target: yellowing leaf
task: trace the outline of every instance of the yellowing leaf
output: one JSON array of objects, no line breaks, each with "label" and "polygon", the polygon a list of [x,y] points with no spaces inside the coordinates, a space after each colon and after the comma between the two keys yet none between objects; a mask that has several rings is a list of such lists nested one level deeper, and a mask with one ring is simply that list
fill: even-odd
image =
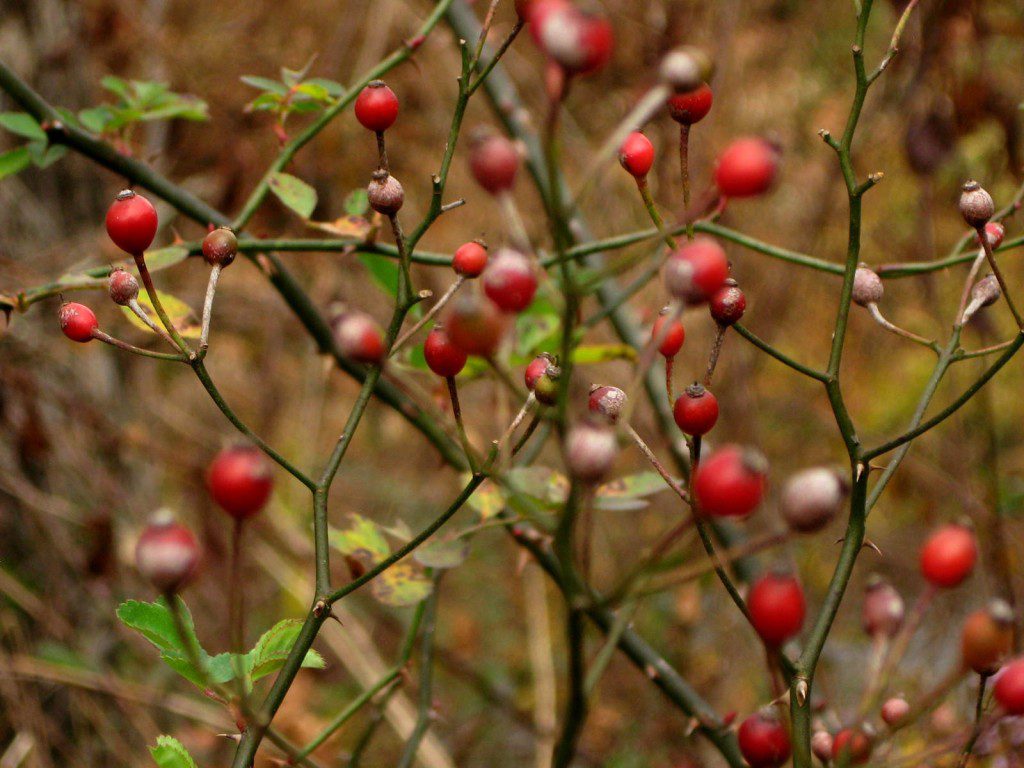
[{"label": "yellowing leaf", "polygon": [[351,238],[357,242],[364,241],[372,228],[368,220],[362,216],[356,215],[346,215],[329,222],[308,221],[307,226],[334,235],[340,238]]},{"label": "yellowing leaf", "polygon": [[[200,338],[201,328],[190,306],[173,295],[158,291],[158,297],[171,322],[181,335],[187,338]],[[142,290],[138,296],[138,302],[155,322],[160,326],[160,321],[146,291]],[[122,307],[122,311],[132,324],[146,332],[153,333],[152,329],[143,322],[127,307]]]},{"label": "yellowing leaf", "polygon": [[414,606],[430,595],[432,588],[432,582],[425,575],[421,569],[411,563],[401,562],[391,567],[371,582],[371,591],[380,602],[397,607]]}]

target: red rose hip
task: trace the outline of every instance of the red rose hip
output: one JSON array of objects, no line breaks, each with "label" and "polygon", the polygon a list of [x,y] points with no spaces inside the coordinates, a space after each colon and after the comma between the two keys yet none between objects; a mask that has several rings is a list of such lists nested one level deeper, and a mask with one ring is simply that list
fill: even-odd
[{"label": "red rose hip", "polygon": [[839,763],[845,760],[847,765],[858,765],[866,763],[870,757],[872,750],[871,739],[859,728],[845,728],[836,734],[833,741],[833,760]]},{"label": "red rose hip", "polygon": [[441,326],[435,326],[428,335],[424,344],[424,355],[428,366],[432,372],[439,376],[447,378],[456,376],[464,367],[467,361],[467,353],[453,343]]},{"label": "red rose hip", "polygon": [[92,310],[83,304],[68,302],[60,307],[58,315],[62,331],[66,337],[74,341],[82,343],[90,341],[93,337],[93,332],[98,330],[98,321]]},{"label": "red rose hip", "polygon": [[170,594],[175,593],[189,581],[195,573],[200,557],[199,545],[190,530],[173,519],[169,514],[158,513],[139,537],[135,550],[136,568],[161,593]]},{"label": "red rose hip", "polygon": [[729,276],[729,263],[724,249],[713,239],[706,237],[698,237],[675,251],[669,258],[664,269],[664,279],[666,287],[670,294],[690,304],[698,304],[706,301],[722,288]]},{"label": "red rose hip", "polygon": [[689,387],[677,399],[674,405],[673,412],[674,419],[678,427],[686,434],[697,436],[703,435],[712,429],[717,421],[719,413],[718,401],[714,395],[697,382]]},{"label": "red rose hip", "polygon": [[654,146],[642,132],[634,131],[628,135],[619,150],[619,161],[623,168],[638,180],[646,177],[654,162]]},{"label": "red rose hip", "polygon": [[618,419],[623,407],[625,407],[628,398],[625,392],[619,388],[612,386],[596,386],[591,390],[588,402],[588,410],[593,414],[604,417],[611,423],[615,423]]},{"label": "red rose hip", "polygon": [[368,130],[379,133],[385,131],[393,125],[397,118],[399,110],[399,102],[393,91],[382,80],[373,80],[361,91],[354,104],[354,111],[358,121]]},{"label": "red rose hip", "polygon": [[483,273],[482,280],[485,293],[498,307],[507,312],[517,313],[527,308],[532,301],[537,289],[537,275],[532,261],[524,254],[510,248],[502,248],[495,255]]},{"label": "red rose hip", "polygon": [[940,528],[932,534],[921,549],[920,558],[920,568],[925,579],[935,587],[944,588],[956,587],[964,581],[972,572],[978,556],[977,544],[973,532],[965,526],[958,524],[950,524]]},{"label": "red rose hip", "polygon": [[695,470],[694,481],[695,498],[700,513],[716,517],[743,517],[751,513],[762,501],[766,485],[767,461],[761,453],[753,449],[728,444],[700,462]]},{"label": "red rose hip", "polygon": [[449,337],[454,344],[469,354],[484,357],[490,357],[495,353],[508,327],[507,316],[488,298],[481,293],[462,291],[452,299],[444,316],[444,326]]},{"label": "red rose hip", "polygon": [[474,135],[470,141],[469,163],[473,177],[481,187],[491,194],[497,194],[509,191],[513,187],[520,163],[520,158],[513,143],[504,136],[485,131]]},{"label": "red rose hip", "polygon": [[995,699],[1006,712],[1011,715],[1024,715],[1024,658],[1019,658],[1008,664],[1002,670],[997,679],[993,690]]},{"label": "red rose hip", "polygon": [[570,74],[589,74],[605,66],[611,58],[614,45],[614,35],[611,24],[607,18],[579,10],[570,4],[539,16],[534,16],[533,22],[537,27],[540,46],[548,56]]},{"label": "red rose hip", "polygon": [[156,210],[150,201],[130,190],[124,190],[119,193],[107,212],[105,223],[108,234],[113,242],[121,249],[132,255],[141,255],[151,246],[157,230],[158,220]]},{"label": "red rose hip", "polygon": [[692,125],[703,119],[709,112],[712,106],[713,98],[712,89],[704,82],[697,88],[691,91],[675,94],[669,98],[668,103],[669,113],[673,120],[682,125]]},{"label": "red rose hip", "polygon": [[478,241],[470,241],[459,247],[453,255],[452,265],[455,272],[459,275],[466,278],[475,278],[482,274],[487,264],[488,256],[486,246]]},{"label": "red rose hip", "polygon": [[779,647],[801,630],[805,616],[806,608],[803,590],[796,578],[788,574],[769,573],[758,580],[751,589],[747,600],[747,604],[753,626],[765,644],[771,647]]},{"label": "red rose hip", "polygon": [[207,487],[213,500],[232,517],[240,521],[255,515],[264,507],[270,497],[273,486],[273,478],[271,464],[254,445],[238,445],[223,449],[210,464],[207,474]]},{"label": "red rose hip", "polygon": [[534,391],[539,380],[553,363],[553,359],[550,354],[543,352],[533,359],[527,366],[524,372],[524,383],[529,391]]},{"label": "red rose hip", "polygon": [[386,349],[383,332],[374,319],[365,313],[357,311],[344,311],[334,318],[332,323],[335,339],[343,355],[357,362],[372,365],[379,365],[384,361]]},{"label": "red rose hip", "polygon": [[[685,330],[681,321],[677,318],[670,318],[665,308],[653,324],[651,334],[653,338],[662,338],[657,349],[665,358],[673,358],[681,349],[685,340]],[[666,322],[670,324],[663,333],[662,328]]]},{"label": "red rose hip", "polygon": [[709,308],[711,316],[719,325],[728,327],[733,325],[743,317],[747,303],[745,295],[733,278],[727,278],[722,287],[709,298]]},{"label": "red rose hip", "polygon": [[715,182],[721,194],[726,197],[748,197],[762,194],[770,188],[776,174],[778,159],[778,150],[766,140],[756,137],[737,139],[725,149],[719,158],[715,170]]},{"label": "red rose hip", "polygon": [[791,752],[791,744],[788,730],[773,711],[765,709],[746,718],[740,725],[737,735],[739,748],[744,758],[752,768],[777,768],[787,761]]}]

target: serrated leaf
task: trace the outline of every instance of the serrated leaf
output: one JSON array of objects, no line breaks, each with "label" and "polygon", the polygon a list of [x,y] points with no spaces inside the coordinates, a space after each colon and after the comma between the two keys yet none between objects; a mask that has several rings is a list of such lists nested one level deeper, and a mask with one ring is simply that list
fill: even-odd
[{"label": "serrated leaf", "polygon": [[[170,610],[163,598],[151,603],[142,601],[130,600],[123,603],[117,608],[116,615],[127,626],[143,635],[146,639],[160,650],[184,657],[187,652],[176,626]],[[184,602],[177,598],[183,613],[183,622],[186,632],[192,641],[198,642],[195,638],[193,621],[190,613]]]},{"label": "serrated leaf", "polygon": [[304,219],[309,219],[315,209],[317,202],[317,194],[313,187],[300,179],[289,174],[278,172],[271,176],[269,183],[270,189],[284,205],[296,213]]},{"label": "serrated leaf", "polygon": [[415,550],[413,555],[416,560],[426,567],[438,569],[449,569],[457,567],[464,562],[469,552],[469,544],[465,537],[445,540],[433,540],[429,541]]},{"label": "serrated leaf", "polygon": [[377,578],[370,582],[371,592],[382,603],[396,607],[403,607],[416,605],[429,596],[432,590],[432,581],[423,573],[422,569],[411,563],[400,562],[383,572]]},{"label": "serrated leaf", "polygon": [[332,530],[329,535],[330,543],[344,555],[355,556],[365,556],[374,564],[386,558],[390,553],[390,548],[382,532],[376,523],[360,515],[354,513],[349,515],[350,522],[347,528]]},{"label": "serrated leaf", "polygon": [[31,156],[27,146],[22,146],[0,154],[0,179],[16,174],[23,170],[31,164]]},{"label": "serrated leaf", "polygon": [[369,210],[368,194],[364,188],[357,188],[348,193],[343,203],[343,207],[347,214],[351,216],[364,216]]},{"label": "serrated leaf", "polygon": [[0,126],[10,132],[30,140],[46,142],[48,137],[35,118],[26,113],[5,112],[0,114]]},{"label": "serrated leaf", "polygon": [[166,735],[162,735],[157,738],[157,744],[150,748],[151,755],[159,768],[197,768],[196,763],[183,745],[173,737]]},{"label": "serrated leaf", "polygon": [[[302,621],[287,619],[279,622],[261,636],[254,647],[245,657],[246,666],[250,679],[254,682],[280,669],[288,656],[302,627]],[[320,654],[311,648],[302,662],[302,667],[321,669],[325,667],[326,663]]]},{"label": "serrated leaf", "polygon": [[[162,305],[174,326],[183,337],[190,338],[199,338],[201,334],[201,329],[191,308],[183,301],[172,295],[158,291],[158,296]],[[150,300],[147,292],[143,291],[138,294],[138,302],[148,313],[153,320],[159,324],[159,320]],[[143,322],[127,307],[122,307],[123,313],[134,326],[149,333],[153,333],[152,329]]]},{"label": "serrated leaf", "polygon": [[239,79],[244,83],[252,87],[275,94],[283,96],[288,93],[288,88],[283,83],[268,78],[257,76],[245,75]]}]

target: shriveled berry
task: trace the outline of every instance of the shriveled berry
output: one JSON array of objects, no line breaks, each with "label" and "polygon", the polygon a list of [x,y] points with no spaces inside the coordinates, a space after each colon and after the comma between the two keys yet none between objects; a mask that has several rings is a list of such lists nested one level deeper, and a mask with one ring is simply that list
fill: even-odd
[{"label": "shriveled berry", "polygon": [[890,638],[896,635],[903,623],[905,615],[905,603],[901,595],[892,584],[876,574],[870,578],[866,586],[862,611],[862,625],[865,632],[872,638]]},{"label": "shriveled berry", "polygon": [[131,190],[126,189],[119,193],[107,212],[105,223],[108,234],[115,245],[132,255],[142,254],[152,243],[157,230],[158,220],[156,210],[149,200]]},{"label": "shriveled berry", "polygon": [[453,269],[457,274],[467,278],[475,278],[482,274],[487,264],[488,256],[486,245],[479,241],[470,241],[459,247],[454,253],[452,263]]},{"label": "shriveled berry", "polygon": [[871,740],[865,732],[858,728],[847,728],[839,731],[834,737],[832,759],[838,763],[845,762],[850,765],[858,765],[866,763],[870,757],[872,749]]},{"label": "shriveled berry", "polygon": [[535,17],[534,22],[538,27],[540,46],[548,56],[570,74],[589,74],[605,66],[611,58],[614,45],[614,33],[610,22],[606,17],[579,10],[575,6],[568,5],[545,14],[542,18]]},{"label": "shriveled berry", "polygon": [[614,431],[609,426],[588,422],[581,422],[571,428],[565,437],[564,453],[567,469],[572,477],[584,483],[595,483],[604,479],[611,470],[618,453],[618,446]]},{"label": "shriveled berry", "polygon": [[709,112],[713,103],[713,92],[706,83],[702,83],[692,90],[678,93],[671,96],[667,102],[670,116],[673,120],[682,125],[692,125],[702,120]]},{"label": "shriveled berry", "polygon": [[200,548],[192,532],[173,518],[169,513],[163,511],[156,514],[141,534],[137,542],[135,552],[136,566],[141,575],[145,578],[161,593],[170,594],[177,592],[194,576],[200,557]]},{"label": "shriveled berry", "polygon": [[389,174],[385,169],[375,171],[367,188],[368,201],[373,210],[385,216],[392,216],[398,213],[404,202],[404,191],[399,181]]},{"label": "shriveled berry", "polygon": [[729,275],[729,263],[724,249],[713,239],[701,236],[682,246],[670,256],[664,268],[664,279],[666,287],[670,294],[690,304],[697,304],[705,302],[721,289]]},{"label": "shriveled berry", "polygon": [[267,504],[273,488],[273,476],[270,462],[257,447],[250,445],[237,445],[223,449],[210,464],[207,474],[207,487],[213,500],[232,517],[238,520],[244,520],[258,513]]},{"label": "shriveled berry", "polygon": [[789,574],[768,573],[760,578],[752,587],[747,600],[747,604],[751,619],[751,623],[765,644],[771,647],[778,647],[801,631],[806,611],[806,605],[802,587],[795,577]]},{"label": "shriveled berry", "polygon": [[977,543],[973,532],[964,525],[952,524],[941,527],[932,534],[921,549],[920,558],[920,565],[923,577],[936,587],[951,588],[960,585],[972,572],[978,556]]},{"label": "shriveled berry", "polygon": [[482,281],[485,293],[498,307],[507,312],[520,312],[528,307],[532,301],[538,285],[536,270],[531,259],[518,251],[507,247],[498,250],[487,266],[483,274]]},{"label": "shriveled berry", "polygon": [[485,130],[473,134],[470,140],[469,162],[472,175],[479,185],[488,192],[495,195],[512,189],[520,164],[520,157],[514,145],[507,137]]},{"label": "shriveled berry", "polygon": [[[657,350],[666,358],[672,358],[680,351],[685,340],[685,330],[681,321],[677,318],[673,318],[666,314],[669,310],[665,308],[653,324],[651,334],[653,338],[662,338]],[[669,323],[667,330],[661,331],[665,323]]]},{"label": "shriveled berry", "polygon": [[593,414],[602,416],[612,423],[616,422],[628,399],[624,391],[614,386],[595,386],[591,390],[588,402],[588,409]]},{"label": "shriveled berry", "polygon": [[507,317],[491,300],[481,293],[476,292],[462,291],[450,303],[444,317],[444,326],[452,342],[469,354],[484,357],[490,357],[495,353],[508,327]]},{"label": "shriveled berry", "polygon": [[552,356],[546,352],[542,352],[533,359],[527,366],[524,373],[524,381],[526,386],[529,391],[534,391],[537,382],[549,367],[554,364]]},{"label": "shriveled berry", "polygon": [[694,476],[694,490],[698,509],[701,514],[719,517],[743,517],[751,513],[761,502],[766,488],[767,460],[758,450],[728,444],[697,464]]},{"label": "shriveled berry", "polygon": [[894,697],[885,701],[881,707],[880,714],[882,719],[888,726],[893,727],[900,725],[903,720],[910,712],[910,705],[903,697]]},{"label": "shriveled berry", "polygon": [[1011,715],[1024,715],[1024,658],[1019,658],[1005,666],[998,676],[993,690],[995,699],[1006,712]]},{"label": "shriveled berry", "polygon": [[424,355],[428,366],[435,375],[447,378],[456,376],[464,367],[467,361],[467,353],[453,343],[441,325],[436,325],[427,336],[424,345]]},{"label": "shriveled berry", "polygon": [[397,118],[399,111],[399,102],[393,91],[382,80],[373,80],[361,91],[354,104],[354,110],[357,120],[368,130],[380,133],[385,131],[393,125]]},{"label": "shriveled berry", "polygon": [[986,607],[971,613],[964,622],[961,637],[961,653],[964,666],[979,674],[989,675],[995,672],[1003,661],[1012,653],[1014,636],[1013,611],[1005,601],[997,599],[990,602]]},{"label": "shriveled berry", "polygon": [[372,317],[360,311],[347,310],[339,313],[332,319],[332,326],[336,342],[343,355],[357,362],[373,365],[382,363],[385,356],[385,343],[383,331]]},{"label": "shriveled berry", "polygon": [[669,52],[662,61],[659,68],[659,78],[675,92],[692,92],[710,79],[714,70],[713,62],[706,52],[693,46],[682,46]]},{"label": "shriveled berry", "polygon": [[619,150],[619,162],[626,171],[639,180],[646,177],[654,162],[654,147],[648,138],[640,131],[634,131],[627,136]]},{"label": "shriveled berry", "polygon": [[747,303],[745,295],[734,279],[730,277],[719,290],[714,293],[709,300],[709,308],[711,316],[719,325],[728,327],[733,325],[741,319],[745,311]]},{"label": "shriveled berry", "polygon": [[792,530],[803,533],[815,532],[823,528],[839,513],[847,498],[850,488],[846,478],[833,467],[817,467],[803,470],[791,476],[783,487],[780,504],[780,511],[787,524]]},{"label": "shriveled berry", "polygon": [[135,276],[122,268],[116,268],[110,272],[108,280],[108,293],[113,302],[122,306],[127,306],[138,297],[140,288],[139,283]]},{"label": "shriveled berry", "polygon": [[560,387],[559,383],[562,373],[561,368],[554,364],[550,364],[536,380],[533,388],[533,392],[538,402],[544,405],[552,406],[556,404]]},{"label": "shriveled berry", "polygon": [[865,307],[870,304],[878,302],[883,298],[884,288],[881,278],[872,270],[864,265],[860,265],[855,271],[852,292],[852,298],[853,302]]},{"label": "shriveled berry", "polygon": [[696,436],[704,435],[714,427],[719,415],[719,407],[717,399],[713,394],[700,384],[696,382],[690,386],[676,399],[673,409],[673,417],[680,430],[686,434]]},{"label": "shriveled berry", "polygon": [[755,196],[766,192],[771,186],[776,174],[779,153],[776,147],[764,139],[757,137],[749,137],[736,140],[725,149],[719,157],[714,173],[716,185],[723,197],[736,198]]},{"label": "shriveled berry", "polygon": [[229,227],[219,227],[206,235],[202,243],[202,251],[204,259],[211,267],[217,265],[223,268],[229,266],[234,260],[238,251],[238,242],[234,233]]},{"label": "shriveled berry", "polygon": [[61,329],[66,337],[77,342],[84,343],[92,340],[94,331],[98,330],[98,320],[90,308],[80,303],[68,302],[61,305],[58,315]]},{"label": "shriveled berry", "polygon": [[962,188],[962,192],[959,201],[959,209],[966,223],[976,229],[984,227],[994,214],[995,210],[994,202],[991,196],[977,181],[972,180],[965,183]]},{"label": "shriveled berry", "polygon": [[791,752],[791,745],[788,730],[772,710],[764,709],[746,718],[741,724],[737,733],[738,745],[743,756],[751,768],[777,768],[788,760]]}]

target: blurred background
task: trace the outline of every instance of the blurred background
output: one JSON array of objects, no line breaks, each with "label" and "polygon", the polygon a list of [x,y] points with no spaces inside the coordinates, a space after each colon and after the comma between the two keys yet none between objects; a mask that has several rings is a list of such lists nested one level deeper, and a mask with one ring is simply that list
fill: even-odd
[{"label": "blurred background", "polygon": [[[158,733],[176,734],[204,766],[228,763],[230,718],[157,661],[155,650],[116,621],[114,610],[123,599],[154,597],[131,566],[135,537],[152,511],[168,506],[198,533],[206,552],[203,576],[185,593],[205,647],[224,651],[228,522],[207,497],[202,475],[212,455],[235,434],[187,370],[62,338],[54,297],[8,319],[0,342],[0,766],[141,765]],[[277,79],[282,66],[348,84],[413,33],[432,7],[426,0],[222,0],[216,4],[191,0],[0,1],[0,58],[53,103],[77,111],[115,100],[100,78],[155,81],[208,102],[209,120],[146,123],[126,141],[133,153],[222,211],[235,214],[276,153],[279,143],[269,114],[244,109],[260,93],[239,80],[246,74]],[[729,206],[721,223],[788,248],[841,262],[846,247],[846,196],[834,155],[816,135],[820,127],[841,133],[852,93],[853,4],[774,0],[704,2],[604,0],[617,37],[612,66],[573,88],[565,118],[567,175],[579,180],[598,146],[652,82],[660,56],[681,42],[705,46],[716,60],[714,109],[691,133],[695,193],[708,188],[715,154],[737,135],[768,134],[784,148],[774,192]],[[1019,2],[922,1],[906,29],[900,54],[869,96],[853,153],[859,175],[883,170],[884,182],[866,196],[862,257],[871,265],[940,258],[964,232],[955,204],[964,178],[977,178],[1003,206],[1021,183],[1020,105],[1024,83],[1024,8]],[[983,546],[982,566],[965,586],[938,599],[891,686],[911,697],[929,688],[956,660],[959,619],[994,595],[1007,595],[991,564],[1005,550],[1018,589],[1022,552],[1022,367],[1014,359],[982,395],[915,446],[868,522],[878,552],[865,550],[818,673],[817,686],[840,719],[855,711],[870,645],[860,629],[860,599],[869,573],[883,573],[912,601],[922,589],[915,553],[930,527],[966,515],[974,518]],[[551,697],[563,681],[561,599],[498,527],[474,535],[468,559],[441,582],[434,726],[419,758],[430,767],[531,765],[550,736]],[[242,261],[221,280],[208,367],[227,399],[255,430],[302,468],[317,468],[342,429],[357,388],[323,358],[258,271]],[[9,295],[120,257],[103,232],[102,216],[124,180],[70,154],[46,170],[30,169],[0,181],[0,293]],[[649,595],[636,613],[635,626],[721,712],[747,714],[773,697],[760,646],[712,575]],[[710,441],[757,444],[770,459],[774,486],[802,466],[840,462],[844,454],[823,391],[730,334],[715,379],[723,414]],[[350,512],[417,530],[456,494],[461,480],[399,416],[372,404],[335,483],[329,515],[339,527]],[[317,644],[329,666],[301,674],[275,724],[297,743],[311,738],[394,658],[413,609],[386,606],[363,591],[346,601]],[[619,656],[598,688],[581,746],[581,764],[628,768],[721,764],[642,675]],[[414,223],[425,210],[453,106],[458,58],[452,31],[442,22],[412,60],[386,76],[403,109],[388,137],[392,170],[406,188],[405,220]],[[805,363],[824,364],[840,285],[835,278],[727,245],[748,300],[747,327]],[[313,586],[307,491],[280,472],[272,504],[248,532],[248,640],[283,616],[302,617]],[[901,432],[933,367],[932,353],[884,332],[855,306],[843,369],[847,401],[867,445]],[[320,221],[341,217],[346,196],[365,184],[376,160],[373,141],[348,112],[341,115],[287,170],[316,187]],[[645,508],[595,513],[595,582],[606,588],[680,513],[671,493],[660,493]],[[966,269],[960,268],[888,282],[881,309],[897,324],[944,343]],[[363,263],[350,253],[283,256],[320,308],[343,299],[386,321],[390,305]],[[448,193],[469,203],[439,220],[421,247],[446,253],[475,236],[499,243],[506,235],[500,208],[474,186],[460,145]],[[797,566],[814,616],[834,565],[842,524],[768,550],[756,567]],[[632,178],[611,166],[583,210],[597,237],[648,227]],[[477,446],[499,435],[517,407],[484,378],[461,387],[468,428]],[[416,669],[393,700],[364,765],[393,765],[415,713]],[[652,190],[669,219],[681,206],[673,122],[663,114],[647,130],[659,153]],[[542,57],[524,33],[504,60],[536,124],[543,98]],[[703,310],[686,315],[687,342],[676,364],[677,388],[703,371],[715,329]],[[974,690],[964,683],[924,729],[903,737],[904,755],[949,731],[973,708]],[[160,286],[199,308],[208,270],[195,259],[159,274]],[[284,205],[269,197],[249,230],[261,236],[314,236]],[[902,4],[877,0],[864,48],[870,66],[884,55]],[[963,346],[977,348],[1011,337],[1012,320],[999,304],[968,327]],[[145,342],[101,292],[76,294],[115,336]],[[613,362],[577,369],[579,403],[591,382],[627,386],[632,367]],[[538,197],[524,173],[515,194],[533,238],[549,246]],[[315,755],[328,765],[350,750],[375,710],[368,708]],[[161,243],[201,238],[203,230],[159,202]],[[982,362],[955,365],[935,400],[945,403],[978,375]],[[744,527],[751,539],[783,530],[773,498]],[[657,280],[631,302],[639,319],[650,323],[665,298]],[[414,370],[406,375],[444,410],[447,395],[433,377]],[[471,104],[465,126],[497,123],[482,92]],[[668,455],[643,404],[633,422],[659,453]],[[416,285],[443,292],[451,273],[417,268]],[[512,2],[502,2],[492,36],[499,41],[515,23]],[[626,475],[646,468],[637,452],[625,450],[616,471]],[[705,561],[698,541],[679,548],[682,568]],[[1003,260],[1012,286],[1024,275],[1011,250]],[[655,246],[647,242],[611,257],[643,256]],[[554,440],[537,464],[558,467]],[[601,327],[587,341],[613,342],[611,330]],[[310,119],[296,114],[284,127],[292,134]],[[344,561],[335,557],[335,582],[348,579]],[[1021,219],[1011,216],[1007,237],[1021,233]],[[0,111],[18,109],[0,94]]]}]

